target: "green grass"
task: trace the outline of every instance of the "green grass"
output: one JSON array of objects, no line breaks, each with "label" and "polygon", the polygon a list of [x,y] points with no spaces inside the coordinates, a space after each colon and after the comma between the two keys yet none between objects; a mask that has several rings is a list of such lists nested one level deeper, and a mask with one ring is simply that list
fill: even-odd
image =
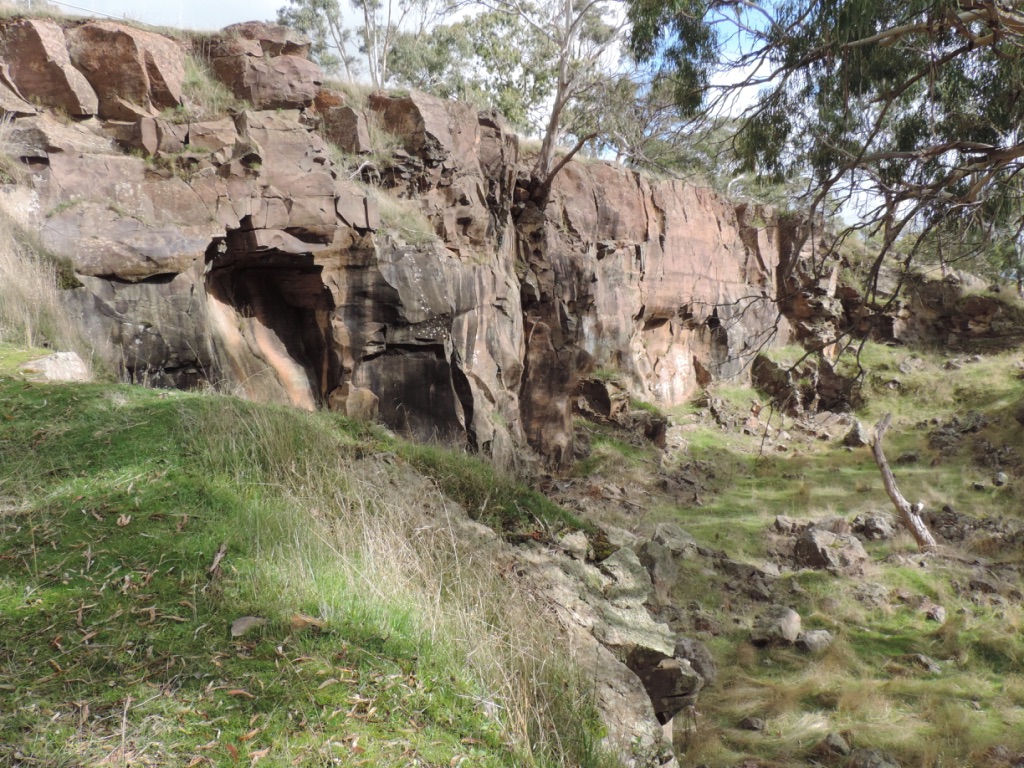
[{"label": "green grass", "polygon": [[[806,628],[825,628],[838,638],[821,657],[810,657],[785,649],[756,649],[749,645],[749,620],[758,607],[729,587],[728,576],[708,570],[705,560],[684,561],[673,597],[677,606],[699,605],[720,623],[710,642],[718,660],[720,683],[702,693],[698,706],[703,718],[675,739],[686,764],[727,768],[755,755],[762,765],[797,768],[816,758],[815,747],[829,731],[852,733],[857,745],[889,750],[906,766],[995,766],[987,751],[1000,743],[1013,751],[1024,751],[1024,721],[1019,704],[1024,688],[1024,612],[1019,604],[979,605],[964,588],[976,558],[1017,562],[1020,554],[1007,542],[987,551],[972,543],[926,561],[924,567],[903,560],[917,551],[910,536],[900,531],[893,540],[865,544],[871,560],[863,577],[851,578],[815,571],[786,572],[775,584],[776,599],[799,610]],[[867,402],[857,416],[870,428],[884,412],[894,412],[895,426],[887,433],[884,446],[903,494],[933,510],[947,504],[969,516],[1021,519],[1018,463],[1008,467],[1012,480],[1004,489],[988,486],[992,470],[978,464],[978,445],[989,444],[1019,452],[1024,446],[1024,430],[1013,417],[1024,404],[1024,385],[1016,366],[1020,354],[1000,353],[949,372],[944,355],[867,344],[862,352]],[[777,514],[803,521],[881,512],[894,515],[869,448],[845,449],[835,440],[793,439],[785,452],[761,451],[761,435],[744,436],[718,427],[700,404],[673,410],[671,416],[685,427],[686,455],[676,457],[680,470],[702,474],[702,505],[660,502],[650,517],[678,523],[704,544],[739,560],[756,564],[778,559],[771,551],[779,542],[768,533]],[[985,416],[984,426],[945,455],[928,445],[932,419],[966,418],[972,410]],[[721,387],[712,393],[743,413],[757,395],[743,388]],[[940,626],[915,607],[915,601],[927,598],[947,609],[947,622]],[[761,733],[746,732],[737,724],[746,716],[764,717],[768,727]],[[877,583],[885,600],[879,606],[858,597],[861,587]],[[939,661],[940,672],[928,672],[910,658],[919,652]],[[894,462],[903,453],[916,453],[920,459],[908,465]],[[799,435],[790,418],[771,423]],[[894,377],[902,383],[898,391],[885,386]],[[971,487],[976,480],[988,484],[982,493]],[[909,358],[914,358],[908,373],[898,369]],[[794,356],[795,350],[781,350],[780,359]]]},{"label": "green grass", "polygon": [[[306,414],[215,397],[103,385],[50,386],[26,383],[8,373],[21,354],[4,347],[0,399],[0,764],[21,761],[50,765],[109,764],[226,765],[260,759],[260,765],[598,765],[598,728],[585,682],[557,652],[538,654],[534,642],[551,651],[551,640],[529,616],[529,599],[502,595],[502,582],[475,556],[466,558],[480,574],[465,569],[449,532],[433,529],[421,510],[444,497],[415,489],[419,503],[408,503],[409,466],[371,458],[382,437],[329,414]],[[232,621],[251,614],[267,622],[236,639],[228,632]],[[536,500],[516,489],[509,492],[524,509]]]},{"label": "green grass", "polygon": [[566,529],[594,532],[594,526],[581,520],[540,493],[527,487],[523,482],[500,471],[488,461],[446,447],[410,443],[402,441],[394,446],[400,456],[410,462],[418,471],[434,480],[445,495],[461,504],[473,518],[504,532],[532,532],[538,529],[546,534]]}]

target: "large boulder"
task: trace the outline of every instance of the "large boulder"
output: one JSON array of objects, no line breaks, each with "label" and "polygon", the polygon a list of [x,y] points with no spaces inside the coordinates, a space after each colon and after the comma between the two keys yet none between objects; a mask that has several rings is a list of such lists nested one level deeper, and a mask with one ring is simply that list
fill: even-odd
[{"label": "large boulder", "polygon": [[36,381],[57,382],[86,382],[91,380],[92,376],[88,366],[76,352],[57,352],[22,364],[18,368],[19,373]]},{"label": "large boulder", "polygon": [[235,37],[259,43],[261,51],[268,56],[273,57],[284,55],[296,56],[303,59],[308,58],[311,42],[307,36],[286,26],[260,21],[248,21],[229,25],[223,29],[222,34],[228,37]]},{"label": "large boulder", "polygon": [[181,45],[161,35],[110,22],[89,22],[67,31],[68,47],[72,63],[83,73],[97,93],[99,101],[98,114],[103,118],[133,121],[142,116],[154,116],[164,109],[179,106],[182,102],[185,67],[185,51]]},{"label": "large boulder", "polygon": [[802,620],[798,613],[787,606],[773,605],[763,611],[756,619],[750,640],[754,645],[761,646],[780,644],[785,645],[791,645],[797,642],[801,634],[802,628]]},{"label": "large boulder", "polygon": [[251,31],[252,38],[227,34],[214,41],[210,49],[212,69],[218,78],[231,90],[235,97],[249,102],[257,109],[299,109],[312,105],[323,79],[321,68],[306,58],[306,53],[299,48],[296,53],[272,54],[273,50],[285,50],[289,45],[267,42],[268,49],[263,48],[263,36]]},{"label": "large boulder", "polygon": [[798,566],[853,574],[860,573],[869,558],[863,546],[857,537],[848,533],[834,533],[827,530],[812,527],[805,530],[797,539],[794,546],[794,558]]},{"label": "large boulder", "polygon": [[368,124],[365,113],[346,104],[342,94],[324,89],[320,91],[316,98],[315,105],[320,116],[320,129],[326,139],[333,143],[344,152],[355,154],[363,154],[371,151],[372,147]]},{"label": "large boulder", "polygon": [[0,24],[0,56],[6,64],[9,79],[21,98],[48,107],[60,110],[71,116],[83,116],[97,114],[100,100],[84,74],[76,69],[68,52],[64,29],[56,23],[43,19],[19,19]]}]

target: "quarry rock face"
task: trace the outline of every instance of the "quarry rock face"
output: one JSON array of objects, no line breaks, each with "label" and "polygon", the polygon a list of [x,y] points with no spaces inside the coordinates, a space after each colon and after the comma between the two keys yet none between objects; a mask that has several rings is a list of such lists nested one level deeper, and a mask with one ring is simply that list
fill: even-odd
[{"label": "quarry rock face", "polygon": [[[710,191],[675,181],[655,182],[609,163],[571,163],[557,176],[545,208],[525,201],[517,138],[497,114],[424,95],[372,94],[365,113],[319,87],[319,72],[306,58],[309,41],[278,26],[251,22],[224,31],[206,45],[213,72],[258,108],[178,125],[157,112],[181,103],[184,50],[178,42],[111,22],[89,22],[64,30],[53,22],[19,21],[0,26],[5,51],[33,49],[38,63],[12,72],[14,105],[61,93],[53,106],[102,119],[65,123],[47,114],[20,116],[11,127],[11,151],[32,169],[31,210],[48,248],[69,259],[82,284],[76,299],[84,326],[113,345],[125,378],[168,386],[228,385],[250,397],[312,408],[350,401],[338,392],[368,390],[378,403],[357,408],[422,439],[441,439],[484,451],[508,465],[526,442],[551,466],[572,461],[572,412],[582,379],[598,367],[621,371],[630,393],[671,406],[712,380],[743,375],[752,350],[788,332],[772,307],[779,232],[753,228],[739,211]],[[385,167],[366,169],[362,178],[334,165],[321,131],[356,154],[368,148],[368,115],[402,142]]]},{"label": "quarry rock face", "polygon": [[[736,209],[712,191],[677,181],[651,181],[636,172],[604,163],[570,163],[555,179],[549,201],[543,211],[528,204],[518,214],[516,235],[521,271],[523,315],[536,340],[528,336],[526,370],[535,359],[542,373],[523,381],[524,428],[536,448],[557,462],[571,456],[571,431],[555,430],[566,406],[557,393],[571,391],[575,374],[597,368],[619,371],[642,397],[671,407],[714,379],[741,376],[755,351],[763,345],[788,340],[788,327],[776,310],[777,232],[758,237],[739,216]],[[564,381],[548,371],[553,365],[564,373]]]}]

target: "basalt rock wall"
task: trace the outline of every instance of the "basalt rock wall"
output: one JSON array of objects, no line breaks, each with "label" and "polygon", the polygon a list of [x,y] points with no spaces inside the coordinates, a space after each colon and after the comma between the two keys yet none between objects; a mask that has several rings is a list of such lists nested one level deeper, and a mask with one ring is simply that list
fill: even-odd
[{"label": "basalt rock wall", "polygon": [[[711,191],[677,181],[656,181],[603,162],[572,162],[557,176],[546,206],[536,206],[525,187],[529,162],[499,116],[426,96],[373,94],[364,105],[322,87],[319,69],[308,58],[308,41],[279,27],[249,22],[195,45],[114,23],[9,19],[0,24],[0,108],[8,117],[4,150],[23,163],[28,183],[3,187],[4,208],[25,225],[38,229],[45,247],[70,264],[81,286],[68,295],[98,347],[109,345],[124,378],[164,387],[220,386],[256,399],[372,417],[418,437],[467,445],[511,464],[527,443],[549,464],[572,460],[572,404],[582,379],[602,368],[624,375],[635,395],[671,406],[714,379],[742,376],[753,351],[788,334],[773,301],[786,232],[773,224],[754,226],[763,213],[736,208]],[[198,56],[248,106],[226,115],[204,115],[182,86],[188,56]],[[396,137],[387,157],[369,154],[371,121]],[[332,144],[351,154],[343,161]]]}]

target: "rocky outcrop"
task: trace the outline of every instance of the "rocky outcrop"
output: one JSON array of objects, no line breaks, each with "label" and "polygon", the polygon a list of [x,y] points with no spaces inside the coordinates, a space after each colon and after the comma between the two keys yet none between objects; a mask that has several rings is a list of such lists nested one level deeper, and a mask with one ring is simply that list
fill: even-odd
[{"label": "rocky outcrop", "polygon": [[132,121],[144,116],[158,114],[160,110],[180,106],[182,98],[185,52],[181,45],[161,35],[110,22],[89,22],[67,31],[68,50],[73,65],[84,75],[98,96],[97,114],[103,118]]},{"label": "rocky outcrop", "polygon": [[[596,368],[616,369],[627,393],[673,405],[713,378],[741,375],[752,351],[787,331],[772,308],[780,230],[759,230],[713,192],[677,182],[657,182],[605,163],[571,163],[558,175],[545,208],[537,209],[518,184],[518,142],[499,116],[419,94],[371,96],[368,110],[401,144],[386,165],[366,170],[380,186],[371,191],[334,164],[318,128],[355,153],[367,149],[366,114],[319,87],[319,74],[307,59],[309,41],[272,24],[250,23],[227,29],[205,45],[214,71],[255,109],[180,125],[157,113],[181,103],[183,47],[158,35],[111,22],[81,22],[64,29],[52,21],[9,21],[0,26],[4,51],[19,51],[10,79],[10,151],[32,170],[32,187],[17,193],[22,219],[41,227],[46,247],[69,260],[81,283],[75,298],[84,326],[120,349],[119,366],[127,379],[171,386],[228,385],[256,399],[377,414],[388,424],[426,439],[443,439],[477,448],[508,464],[524,440],[555,466],[573,460],[572,412],[582,378]],[[43,94],[54,94],[52,105],[84,117],[72,124],[21,106]],[[403,217],[423,215],[433,231],[409,238]]]},{"label": "rocky outcrop", "polygon": [[[517,209],[517,231],[524,314],[528,328],[540,329],[539,339],[527,345],[527,370],[535,358],[543,369],[556,364],[570,379],[554,383],[572,392],[575,375],[597,368],[619,370],[634,392],[667,406],[678,404],[714,378],[730,378],[744,374],[753,354],[764,345],[788,338],[788,329],[775,308],[775,234],[761,240],[748,238],[734,208],[709,190],[674,181],[655,182],[629,170],[602,163],[572,163],[556,178],[548,204],[542,211],[522,202]],[[524,427],[536,448],[548,456],[571,456],[571,434],[551,434],[550,425],[559,422],[564,405],[546,379],[523,381]]]},{"label": "rocky outcrop", "polygon": [[22,98],[27,95],[40,105],[62,111],[71,116],[84,116],[97,114],[99,101],[96,93],[82,72],[72,65],[64,29],[55,22],[42,19],[19,19],[0,24],[0,54],[5,65],[5,79],[10,90]]},{"label": "rocky outcrop", "polygon": [[931,278],[916,273],[905,280],[902,300],[896,309],[892,329],[893,338],[903,343],[977,352],[982,351],[999,351],[1016,347],[1021,343],[1024,324],[1024,313],[1018,300],[1011,291],[997,286],[993,289],[978,278],[962,273],[952,273],[941,277]]}]

